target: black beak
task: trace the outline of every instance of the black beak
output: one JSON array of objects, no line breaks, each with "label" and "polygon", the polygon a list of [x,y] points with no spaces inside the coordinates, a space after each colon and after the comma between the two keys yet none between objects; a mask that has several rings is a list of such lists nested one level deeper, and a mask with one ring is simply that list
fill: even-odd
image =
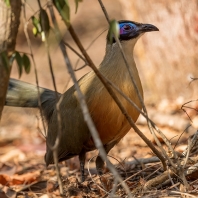
[{"label": "black beak", "polygon": [[138,33],[141,33],[155,31],[159,31],[159,29],[155,26],[151,24],[139,24],[138,27],[138,31],[137,29]]}]

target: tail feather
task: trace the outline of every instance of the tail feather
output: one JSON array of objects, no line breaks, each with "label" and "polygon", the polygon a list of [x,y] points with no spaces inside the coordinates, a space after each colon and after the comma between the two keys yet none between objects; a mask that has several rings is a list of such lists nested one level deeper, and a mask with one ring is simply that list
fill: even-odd
[{"label": "tail feather", "polygon": [[[39,107],[38,92],[37,86],[18,80],[14,79],[10,79],[8,88],[7,92],[5,106],[25,107],[35,108]],[[41,105],[44,115],[47,121],[51,120],[50,119],[56,104],[57,100],[57,95],[59,99],[61,94],[51,90],[39,87]]]}]

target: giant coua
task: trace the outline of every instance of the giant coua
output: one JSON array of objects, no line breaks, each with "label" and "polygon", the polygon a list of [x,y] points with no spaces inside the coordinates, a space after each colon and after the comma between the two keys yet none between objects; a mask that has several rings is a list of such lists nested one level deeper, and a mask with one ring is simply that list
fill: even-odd
[{"label": "giant coua", "polygon": [[[90,114],[94,122],[102,142],[107,153],[111,150],[111,148],[123,138],[130,129],[129,123],[103,85],[93,71],[91,71],[82,77],[78,82],[80,88],[86,99]],[[84,165],[86,152],[96,149],[94,143],[86,123],[85,123],[74,85],[63,94],[63,99],[60,105],[61,127],[61,137],[58,149],[58,157],[59,161],[66,160],[74,156],[78,155],[80,160],[82,177],[84,179]],[[107,36],[106,53],[103,60],[98,69],[103,75],[111,81],[125,94],[140,108],[142,108],[141,103],[138,97],[126,67],[125,63],[118,45],[113,38],[113,43],[110,43],[109,38]],[[139,37],[146,32],[154,31],[158,31],[158,28],[150,24],[143,24],[131,21],[119,21],[119,26],[120,34],[119,38],[128,63],[131,68],[133,76],[142,97],[144,96],[140,79],[133,55],[133,49]],[[47,165],[53,163],[53,154],[48,145],[54,145],[58,130],[58,126],[56,105],[57,101],[55,92],[44,88],[40,88],[41,105],[48,127],[48,131],[46,139],[47,143],[47,149],[45,159]],[[31,107],[38,107],[38,99],[36,86],[23,82],[17,80],[11,79],[9,85],[6,101],[6,105],[10,106]],[[125,100],[119,93],[117,96],[135,123],[140,113]],[[96,160],[96,166],[100,173],[104,163],[99,155]],[[57,93],[60,99],[61,94]]]}]

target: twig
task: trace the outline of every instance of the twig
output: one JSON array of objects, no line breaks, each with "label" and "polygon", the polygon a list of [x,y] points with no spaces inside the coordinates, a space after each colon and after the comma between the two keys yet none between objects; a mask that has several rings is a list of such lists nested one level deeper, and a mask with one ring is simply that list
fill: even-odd
[{"label": "twig", "polygon": [[[89,111],[87,105],[85,101],[84,95],[82,93],[80,89],[73,70],[69,59],[63,42],[60,38],[60,31],[57,35],[57,40],[60,41],[60,48],[62,52],[65,62],[67,66],[68,71],[70,74],[75,86],[79,100],[82,111],[85,121],[87,124],[90,132],[92,136],[96,147],[100,152],[100,154],[103,160],[107,162],[106,163],[111,172],[112,172],[117,180],[122,183],[122,185],[129,197],[133,197],[132,196],[128,187],[123,181],[119,174],[111,163],[107,158],[103,145],[100,139],[97,131],[89,113]],[[69,31],[73,38],[75,34],[76,38],[78,38],[77,37],[71,25],[68,28]],[[93,63],[90,58],[88,59],[85,57],[88,63],[91,62],[93,65]],[[82,47],[84,51],[82,51],[86,53],[86,52],[83,47]],[[53,11],[53,8],[50,9]],[[68,26],[67,22],[66,25]]]},{"label": "twig", "polygon": [[[177,183],[171,186],[164,190],[162,191],[167,191],[168,190],[176,187],[180,185],[180,182],[177,182]],[[166,182],[168,183],[169,182],[170,184],[170,180],[167,180],[167,181],[162,184],[163,186],[167,183]]]},{"label": "twig", "polygon": [[27,31],[28,23],[29,23],[26,19],[25,3],[24,1],[22,4],[23,9],[23,13],[24,29],[25,36],[28,44],[28,46],[30,50],[31,57],[33,62],[35,77],[37,87],[38,97],[38,104],[39,108],[42,121],[42,123],[44,131],[45,137],[47,133],[46,132],[46,125],[45,127],[43,112],[41,106],[40,92],[39,89],[38,75],[37,72],[36,63],[34,57],[32,48],[31,41],[29,37],[28,30]]},{"label": "twig", "polygon": [[[50,149],[52,150],[53,154],[54,164],[55,162],[56,173],[58,181],[59,186],[60,194],[63,195],[63,185],[61,179],[60,169],[58,165],[58,147],[60,142],[61,136],[61,123],[60,108],[60,104],[59,101],[56,105],[57,116],[58,128],[58,134],[56,138],[55,142],[53,146],[48,144],[48,141],[47,143]],[[45,46],[47,53],[49,66],[52,79],[53,85],[56,95],[56,100],[58,100],[58,94],[55,79],[52,64],[51,58],[49,50],[48,38],[46,36],[45,42]],[[38,0],[38,3],[41,10],[41,5],[40,0]]]},{"label": "twig", "polygon": [[[176,175],[172,170],[168,170],[164,172],[160,175],[152,179],[145,183],[144,187],[145,191],[147,189],[154,188],[160,184],[164,183],[165,181],[169,179],[169,174],[170,176],[170,177],[175,178],[173,177],[178,177],[177,173]],[[195,164],[187,169],[188,170],[183,171],[183,169],[180,170],[183,172],[183,177],[189,176],[195,172],[197,172],[198,168],[197,163],[198,165],[197,161],[198,163],[198,158],[197,156],[195,157],[191,157],[189,158],[189,162],[195,161],[194,162]],[[181,166],[183,164],[185,159],[180,161]],[[181,178],[183,182],[184,181],[187,179]],[[188,184],[183,184],[186,185],[187,185],[188,188]]]},{"label": "twig", "polygon": [[166,171],[160,175],[152,179],[145,183],[144,187],[142,188],[145,190],[151,189],[160,184],[161,184],[168,179],[169,179],[169,174],[171,177],[175,177],[175,173],[173,171],[169,170]]},{"label": "twig", "polygon": [[147,180],[157,172],[162,168],[160,167],[158,168],[153,172],[144,178],[146,180]]},{"label": "twig", "polygon": [[107,21],[108,21],[109,24],[110,22],[110,20],[107,12],[101,0],[98,0],[98,2],[99,2],[105,16]]},{"label": "twig", "polygon": [[181,106],[181,111],[182,109],[185,114],[186,112],[186,114],[191,122],[192,122],[192,120],[185,109],[183,108],[188,108],[198,111],[197,109],[186,106],[186,104],[190,104],[189,103],[198,101],[198,99],[194,100],[191,100],[185,103]]},{"label": "twig", "polygon": [[[149,166],[143,169],[132,175],[123,181],[125,181],[125,182],[131,179],[136,176],[140,173],[145,171],[146,170],[159,164],[160,163],[156,163],[156,164]],[[120,185],[120,184],[119,183],[119,185]]]},{"label": "twig", "polygon": [[[98,38],[106,31],[108,30],[106,29],[100,33],[96,38],[94,38],[88,46],[89,47],[85,48],[87,50],[91,47]],[[80,59],[79,58],[76,62],[75,66],[73,67],[77,67],[78,64]],[[77,71],[77,70],[76,69],[76,71]]]},{"label": "twig", "polygon": [[[176,184],[174,183],[169,171],[166,173],[168,173],[168,177],[170,182],[171,182],[172,186],[174,186]],[[175,190],[180,190],[176,187],[178,186],[174,187],[177,189]],[[170,168],[169,170],[171,171]]]},{"label": "twig", "polygon": [[70,46],[67,42],[63,41],[64,44],[77,55],[78,55],[80,59],[82,59],[85,63],[86,65],[87,63],[87,62],[85,58],[80,54],[72,47],[71,48],[71,44]]},{"label": "twig", "polygon": [[190,123],[190,125],[186,127],[184,131],[182,132],[177,140],[177,142],[175,144],[174,149],[175,149],[180,139],[184,133],[184,132],[188,131],[187,130],[191,125]]},{"label": "twig", "polygon": [[[61,179],[60,173],[60,169],[58,165],[58,146],[60,141],[61,135],[61,120],[58,102],[56,105],[57,116],[58,128],[58,134],[56,138],[55,142],[53,146],[48,144],[48,141],[47,143],[49,147],[52,151],[53,152],[53,156],[56,172],[58,182],[59,186],[60,194],[63,195],[63,185]],[[58,100],[58,93],[57,91],[55,79],[53,70],[52,63],[49,50],[49,46],[47,37],[46,36],[45,43],[45,49],[46,47],[48,61],[51,75],[54,88],[56,95],[56,100]],[[39,9],[42,9],[41,5],[40,0],[38,0]]]},{"label": "twig", "polygon": [[198,179],[195,180],[190,183],[191,186],[197,182],[198,182]]},{"label": "twig", "polygon": [[196,111],[197,113],[198,111],[198,109],[192,107],[186,106],[183,107]]},{"label": "twig", "polygon": [[188,158],[188,157],[190,153],[192,148],[194,147],[198,140],[197,141],[198,137],[198,130],[194,135],[192,139],[190,140],[189,138],[188,145],[188,146],[186,150],[183,154],[185,157],[186,155],[185,163],[184,164],[184,168],[187,162]]},{"label": "twig", "polygon": [[87,65],[88,64],[84,64],[84,65],[76,69],[74,69],[74,71],[78,71],[86,67]]},{"label": "twig", "polygon": [[186,175],[187,173],[188,175],[193,174],[193,173],[198,171],[198,163],[194,164],[194,165],[189,167],[186,171]]},{"label": "twig", "polygon": [[164,169],[166,169],[166,165],[163,157],[161,154],[147,138],[137,127],[134,122],[129,115],[128,115],[126,110],[116,95],[113,91],[108,83],[108,81],[104,78],[103,77],[94,64],[86,52],[76,34],[71,24],[68,28],[69,31],[72,37],[76,43],[89,64],[89,65],[95,73],[99,79],[100,79],[104,86],[107,90],[118,106],[123,114],[126,118],[132,127],[136,132],[146,143],[152,150],[160,159],[163,163]]},{"label": "twig", "polygon": [[103,145],[100,139],[97,131],[90,115],[89,112],[85,99],[85,98],[80,89],[77,81],[73,70],[65,48],[63,44],[61,42],[60,44],[61,50],[65,59],[66,65],[67,63],[68,72],[70,73],[71,77],[74,82],[74,85],[78,94],[78,96],[85,121],[87,124],[91,133],[95,144],[97,148],[100,152],[101,157],[106,161],[108,167],[114,175],[117,180],[122,183],[123,188],[126,190],[127,194],[131,197],[131,194],[129,189],[125,183],[123,181],[119,174],[111,163],[106,156],[105,149],[104,151]]},{"label": "twig", "polygon": [[110,194],[110,197],[114,197],[114,196],[116,192],[118,181],[116,180],[114,180],[113,185],[113,187]]},{"label": "twig", "polygon": [[185,193],[177,191],[170,191],[170,196],[171,194],[175,195],[173,194],[178,194],[183,195],[188,197],[197,198],[197,196],[192,195],[188,193]]},{"label": "twig", "polygon": [[[126,66],[130,76],[132,82],[136,92],[140,101],[144,111],[147,117],[148,117],[148,114],[142,98],[139,91],[136,83],[133,77],[132,71],[127,61],[125,54],[123,50],[120,42],[118,38],[116,36],[115,38],[116,42],[117,42],[124,60]],[[175,167],[174,163],[172,162],[166,153],[161,144],[156,136],[154,130],[153,132],[152,126],[148,119],[147,118],[148,125],[150,130],[153,135],[156,142],[161,149],[165,157],[166,157],[173,167]],[[164,140],[164,141],[172,152],[175,158],[175,154],[174,151],[172,147],[168,141],[167,139],[162,132],[158,130],[158,131],[161,135]],[[105,16],[107,19],[108,23],[110,23],[108,15],[104,6],[101,0],[98,0],[100,4]],[[163,165],[165,170],[166,170],[165,160],[161,154],[162,153],[157,152],[157,154],[156,154],[162,162]],[[155,146],[151,145],[153,143],[149,144],[149,148],[153,147]]]},{"label": "twig", "polygon": [[[154,131],[152,127],[152,125],[149,119],[148,118],[148,114],[142,98],[139,91],[135,81],[133,77],[133,75],[129,65],[127,61],[123,50],[120,42],[118,38],[115,38],[115,39],[119,46],[125,62],[125,64],[127,68],[131,78],[133,84],[135,88],[136,92],[143,107],[143,109],[145,113],[149,128],[154,137],[155,140],[157,144],[160,148],[162,150],[163,154],[166,158],[171,164],[174,168],[175,166],[173,162],[172,162],[166,153],[166,152],[163,148],[161,144],[156,136]],[[164,141],[167,145],[170,150],[171,150],[175,157],[175,153],[166,137],[164,135],[159,129],[158,132],[162,137]],[[163,166],[164,164],[164,168],[166,171],[165,161],[164,157],[159,153],[160,156],[158,156],[162,162]],[[150,144],[149,147],[151,146]]]},{"label": "twig", "polygon": [[144,164],[153,163],[160,162],[159,158],[157,157],[152,157],[150,158],[139,158],[137,162],[137,160],[129,161],[131,162],[126,162],[127,165],[138,165],[140,163]]},{"label": "twig", "polygon": [[189,83],[190,86],[191,84],[191,83],[197,80],[198,80],[198,78],[189,77],[192,79]]}]

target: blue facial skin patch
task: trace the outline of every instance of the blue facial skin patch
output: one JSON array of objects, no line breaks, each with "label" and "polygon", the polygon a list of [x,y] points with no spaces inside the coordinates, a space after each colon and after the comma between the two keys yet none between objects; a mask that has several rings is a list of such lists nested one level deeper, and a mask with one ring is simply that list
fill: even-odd
[{"label": "blue facial skin patch", "polygon": [[[125,20],[117,22],[119,23],[119,34],[120,32],[119,39],[121,41],[126,41],[128,40],[137,38],[137,37],[146,32],[157,31],[159,31],[159,29],[153,25],[151,24],[144,24],[136,22]],[[113,43],[115,43],[116,42],[114,38],[113,39]]]},{"label": "blue facial skin patch", "polygon": [[120,35],[127,34],[132,31],[136,29],[137,27],[135,24],[127,22],[123,22],[125,23],[120,23],[119,26],[120,31]]},{"label": "blue facial skin patch", "polygon": [[120,41],[128,40],[138,37],[140,33],[139,34],[138,28],[139,30],[138,26],[138,22],[137,24],[130,21],[122,21],[120,22],[119,22],[120,38],[119,36]]}]

